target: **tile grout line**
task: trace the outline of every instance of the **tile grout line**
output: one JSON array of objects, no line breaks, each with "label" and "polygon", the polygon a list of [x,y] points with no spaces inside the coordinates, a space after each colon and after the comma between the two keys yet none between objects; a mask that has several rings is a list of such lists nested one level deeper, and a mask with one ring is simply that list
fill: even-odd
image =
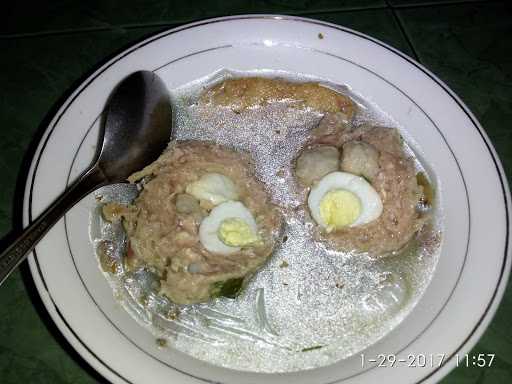
[{"label": "tile grout line", "polygon": [[[141,24],[125,24],[80,28],[21,33],[5,34],[0,34],[0,40],[9,40],[21,38],[25,38],[55,36],[69,35],[83,33],[116,31],[123,30],[130,30],[157,27],[169,27],[169,28],[210,18],[219,17],[219,15],[212,15],[205,18],[177,20],[166,22],[160,22]],[[394,17],[399,23],[399,28],[403,31],[403,27],[396,15],[395,10],[404,10],[431,7],[453,6],[471,4],[503,3],[503,0],[456,0],[444,2],[428,2],[416,4],[391,5],[388,0],[385,0],[385,6],[372,6],[364,8],[360,7],[337,9],[321,9],[314,11],[309,11],[281,12],[281,14],[287,14],[292,16],[319,15],[334,13],[359,12],[390,9],[393,13]],[[414,53],[413,48],[405,31],[404,34]]]},{"label": "tile grout line", "polygon": [[13,34],[0,35],[0,41],[4,41],[20,39],[24,39],[57,36],[68,36],[80,34],[85,34],[101,32],[118,32],[149,28],[167,27],[172,28],[182,25],[182,23],[161,23],[157,24],[151,24],[127,26],[125,25],[113,25],[109,27],[95,27],[71,29],[55,30],[36,32],[32,32]]},{"label": "tile grout line", "polygon": [[[441,7],[447,6],[468,5],[474,4],[479,5],[490,3],[504,2],[504,0],[453,0],[440,2],[432,1],[426,1],[422,3],[402,4],[388,4],[389,8],[402,9],[416,9],[420,8]],[[385,0],[386,4],[389,1]]]},{"label": "tile grout line", "polygon": [[414,59],[420,63],[422,63],[417,52],[416,51],[409,36],[406,31],[404,26],[402,22],[398,16],[395,9],[392,5],[389,4],[389,0],[385,0],[385,2],[387,6],[391,12],[393,16],[393,18],[397,24],[401,33],[405,39],[407,44],[409,47],[412,53]]},{"label": "tile grout line", "polygon": [[[4,40],[21,38],[42,37],[57,35],[56,36],[69,34],[113,31],[126,29],[129,30],[156,27],[174,27],[203,20],[210,18],[222,17],[222,15],[211,15],[207,17],[191,19],[175,20],[167,22],[160,22],[140,24],[125,24],[91,27],[87,27],[72,29],[52,30],[36,32],[19,33],[9,34],[0,34],[0,40]],[[277,15],[281,14],[295,16],[300,16],[311,15],[311,16],[335,13],[356,12],[360,12],[376,10],[386,10],[387,6],[373,6],[364,8],[322,9],[311,11],[306,10],[302,11],[288,12],[278,12]],[[250,15],[259,13],[247,13]],[[234,16],[239,14],[229,15]],[[239,13],[241,15],[246,13]]]},{"label": "tile grout line", "polygon": [[129,30],[141,28],[148,28],[162,26],[172,26],[170,27],[181,25],[179,24],[173,24],[151,24],[136,26],[129,26],[115,25],[100,27],[88,27],[71,29],[53,30],[44,31],[36,32],[31,32],[11,34],[0,35],[0,40],[10,40],[32,38],[55,36],[59,36],[91,33],[98,32],[114,32],[122,30]]}]

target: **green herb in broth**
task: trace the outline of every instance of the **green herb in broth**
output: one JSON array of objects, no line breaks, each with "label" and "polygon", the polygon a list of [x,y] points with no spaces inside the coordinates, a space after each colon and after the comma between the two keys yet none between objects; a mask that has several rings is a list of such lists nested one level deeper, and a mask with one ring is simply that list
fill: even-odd
[{"label": "green herb in broth", "polygon": [[214,298],[224,297],[233,298],[237,297],[240,292],[241,291],[244,279],[242,278],[235,278],[222,281],[216,282],[212,284],[211,297]]},{"label": "green herb in broth", "polygon": [[320,349],[324,347],[325,346],[320,345],[316,345],[318,346],[315,346],[304,348],[300,351],[303,352],[308,352],[314,350]]}]

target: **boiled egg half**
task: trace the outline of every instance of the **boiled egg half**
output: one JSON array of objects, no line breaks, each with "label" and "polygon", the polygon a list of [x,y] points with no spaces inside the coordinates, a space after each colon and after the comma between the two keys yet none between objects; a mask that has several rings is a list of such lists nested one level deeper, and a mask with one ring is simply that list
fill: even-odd
[{"label": "boiled egg half", "polygon": [[199,229],[199,238],[202,245],[209,251],[213,253],[224,254],[230,254],[240,251],[242,247],[253,246],[257,245],[261,243],[256,222],[252,214],[241,202],[235,201],[228,201],[218,205],[212,209],[210,213],[201,223]]},{"label": "boiled egg half", "polygon": [[324,229],[328,232],[331,232],[346,227],[354,227],[366,224],[376,219],[381,215],[383,207],[382,201],[378,193],[364,178],[350,173],[342,172],[332,172],[321,179],[313,186],[308,197],[308,206],[314,220]]}]

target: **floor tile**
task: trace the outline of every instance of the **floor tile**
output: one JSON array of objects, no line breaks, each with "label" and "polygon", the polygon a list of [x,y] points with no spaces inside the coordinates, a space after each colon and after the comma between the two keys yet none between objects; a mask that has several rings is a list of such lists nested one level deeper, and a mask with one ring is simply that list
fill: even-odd
[{"label": "floor tile", "polygon": [[486,0],[386,0],[390,5],[396,7],[406,7],[427,6],[431,6],[453,4],[461,4],[473,2],[481,2]]},{"label": "floor tile", "polygon": [[463,100],[477,116],[491,138],[503,161],[509,176],[512,176],[512,129],[502,123],[512,121],[512,104],[510,96],[512,92],[512,52],[509,47],[512,36],[512,7],[506,3],[502,3],[476,4],[401,10],[397,11],[400,18],[421,61],[452,88]]},{"label": "floor tile", "polygon": [[[15,271],[11,277],[2,286],[0,292],[0,301],[2,305],[0,312],[2,319],[0,323],[0,377],[3,384],[27,383],[36,384],[54,383],[59,384],[92,384],[104,381],[90,368],[85,368],[86,364],[82,359],[77,358],[76,354],[66,342],[57,340],[62,338],[53,328],[48,315],[43,312],[44,322],[31,301],[30,295],[37,300],[35,289],[29,294],[19,271]],[[24,268],[24,276],[28,277],[28,269]]]},{"label": "floor tile", "polygon": [[[510,48],[512,37],[512,8],[505,2],[495,2],[487,4],[482,3],[415,9],[398,10],[398,15],[421,61],[452,88],[473,111],[490,137],[501,159],[510,180],[512,175],[512,55]],[[452,372],[442,383],[485,384],[512,382],[512,335],[510,331],[510,320],[512,316],[512,286],[510,283],[496,315],[490,326],[475,348],[473,353],[496,353],[496,365],[487,369],[459,368]]]},{"label": "floor tile", "polygon": [[204,18],[249,13],[276,13],[300,15],[313,13],[386,6],[384,0],[321,0],[317,1],[307,0],[217,0],[213,1],[203,0],[197,0],[192,2],[182,1],[161,1],[127,0],[122,2],[111,0],[91,2],[67,0],[47,1],[34,2],[29,8],[24,2],[12,2],[9,16],[6,24],[0,26],[0,34],[17,34],[36,33],[52,31],[65,31],[77,29],[106,28],[125,26],[156,24],[180,24]]}]

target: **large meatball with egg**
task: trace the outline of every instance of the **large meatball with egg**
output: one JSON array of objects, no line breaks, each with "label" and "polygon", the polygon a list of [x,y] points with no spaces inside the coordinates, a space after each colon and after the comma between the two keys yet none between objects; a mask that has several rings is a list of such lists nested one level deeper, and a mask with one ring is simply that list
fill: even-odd
[{"label": "large meatball with egg", "polygon": [[[377,255],[383,255],[398,250],[408,243],[425,222],[426,214],[417,208],[419,204],[424,199],[422,187],[418,185],[414,163],[405,153],[400,135],[396,129],[376,126],[366,126],[352,127],[344,116],[328,113],[312,132],[310,139],[305,148],[298,156],[295,166],[297,180],[307,195],[305,203],[316,227],[318,237],[331,243],[336,249],[350,251],[365,251]],[[338,151],[339,161],[337,169],[327,168],[325,164],[335,164],[331,160],[334,156],[325,151],[320,152],[314,148],[330,148],[331,154],[334,149]],[[316,151],[313,159],[311,151]],[[304,173],[312,177],[305,178]]]},{"label": "large meatball with egg", "polygon": [[198,142],[174,142],[158,160],[139,172],[131,176],[130,181],[144,180],[142,192],[124,214],[124,223],[129,240],[128,263],[132,269],[144,265],[150,265],[161,277],[161,293],[177,303],[193,303],[206,301],[214,297],[235,295],[243,284],[271,255],[281,224],[281,218],[276,207],[272,204],[263,184],[256,179],[251,161],[247,155],[214,144]]}]

